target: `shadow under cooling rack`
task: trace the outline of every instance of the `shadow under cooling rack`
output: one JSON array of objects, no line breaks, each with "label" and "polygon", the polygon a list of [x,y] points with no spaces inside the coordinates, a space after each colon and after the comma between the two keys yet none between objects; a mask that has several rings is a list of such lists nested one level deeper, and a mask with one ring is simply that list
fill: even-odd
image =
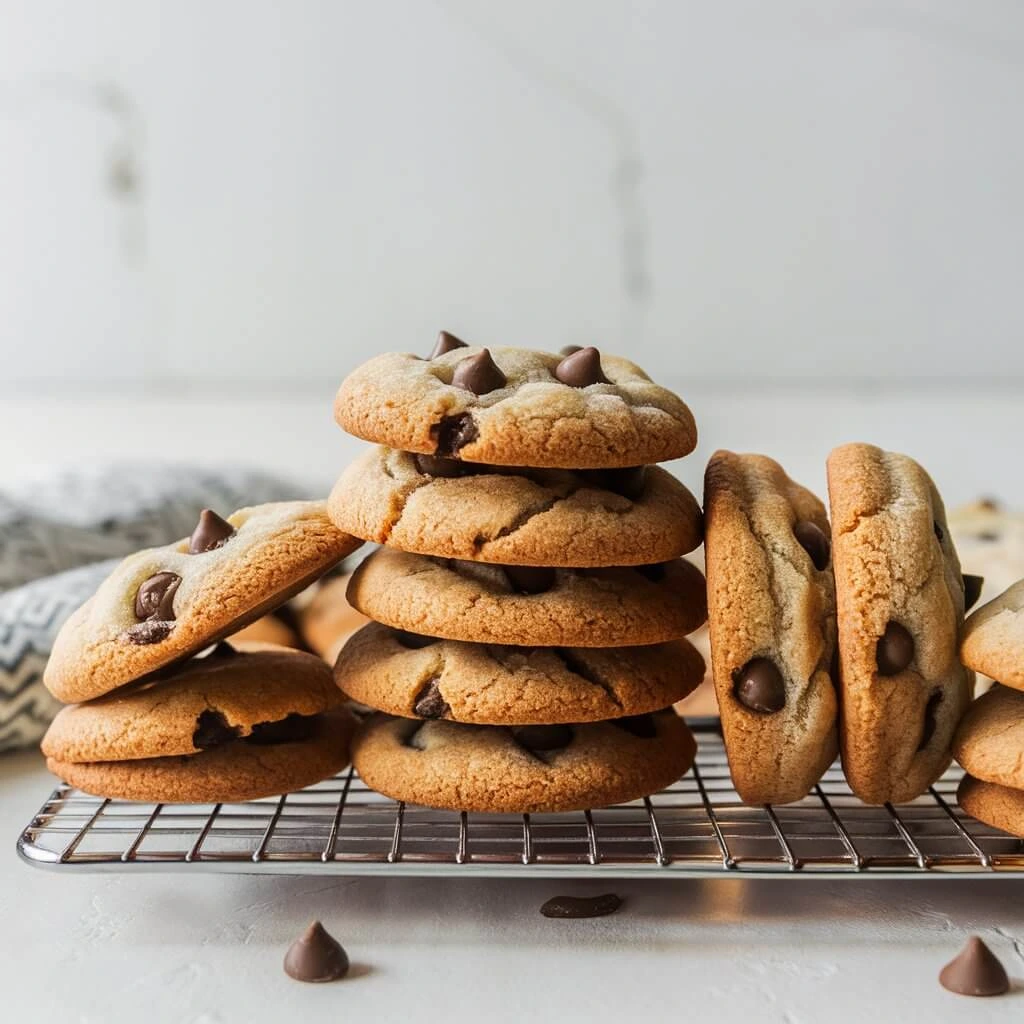
[{"label": "shadow under cooling rack", "polygon": [[837,764],[801,802],[777,807],[743,805],[732,786],[717,720],[700,720],[692,724],[700,742],[697,763],[688,775],[666,790],[632,803],[574,813],[507,815],[446,812],[395,802],[368,789],[353,771],[283,797],[237,804],[200,805],[144,804],[95,798],[62,784],[51,795],[18,839],[18,852],[29,863],[46,868],[92,870],[184,869],[235,872],[425,875],[674,877],[743,876],[780,877],[907,877],[1024,875],[1024,842],[978,822],[959,809],[955,795],[961,772],[955,767],[914,803],[870,808],[853,797]]}]

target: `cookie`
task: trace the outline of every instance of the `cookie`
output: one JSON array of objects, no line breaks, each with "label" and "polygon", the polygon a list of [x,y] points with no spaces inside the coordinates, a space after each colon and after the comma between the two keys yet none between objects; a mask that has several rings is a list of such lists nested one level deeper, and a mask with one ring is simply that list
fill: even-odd
[{"label": "cookie", "polygon": [[695,449],[697,434],[691,411],[674,393],[653,383],[634,363],[587,348],[564,357],[526,349],[468,347],[460,344],[426,360],[411,354],[383,354],[360,366],[343,382],[335,400],[335,419],[346,431],[369,441],[410,452],[496,465],[578,469],[624,467],[679,458]]},{"label": "cookie", "polygon": [[308,646],[329,664],[333,664],[347,639],[370,620],[350,605],[346,593],[351,576],[345,575],[325,580],[315,590],[311,598],[296,611],[296,618],[301,635]]},{"label": "cookie", "polygon": [[582,474],[556,470],[492,471],[446,460],[428,460],[389,448],[375,448],[365,453],[344,472],[329,497],[328,512],[339,530],[414,553],[500,564],[565,567],[619,566],[665,562],[691,550],[701,543],[701,514],[695,499],[683,485],[659,466]]},{"label": "cookie", "polygon": [[61,762],[119,761],[199,753],[238,738],[272,736],[298,717],[307,718],[335,708],[342,702],[329,667],[315,655],[270,646],[236,649],[223,641],[209,654],[89,702],[65,707],[57,714],[42,742],[43,754]]},{"label": "cookie", "polygon": [[125,761],[73,762],[47,758],[48,769],[76,789],[105,798],[164,803],[228,803],[245,801],[292,792],[338,774],[349,762],[349,744],[356,719],[343,708],[309,718],[301,739],[259,743],[244,738],[192,755],[147,758]]},{"label": "cookie", "polygon": [[969,774],[983,781],[1024,790],[1024,692],[996,684],[971,705],[956,731],[952,748],[954,757]]},{"label": "cookie", "polygon": [[685,636],[701,625],[707,616],[704,577],[696,567],[680,559],[648,566],[595,569],[559,569],[524,566],[502,566],[452,559],[438,559],[382,547],[367,557],[355,571],[348,586],[348,601],[371,619],[400,629],[447,639],[528,646],[610,647],[655,644]]},{"label": "cookie", "polygon": [[126,558],[101,585],[95,595],[70,617],[58,634],[43,678],[48,690],[65,703],[92,699],[156,670],[189,657],[279,606],[358,546],[360,542],[338,530],[328,519],[323,502],[294,502],[263,505],[240,510],[225,520],[206,510],[191,538],[175,544],[143,551]]},{"label": "cookie", "polygon": [[974,611],[967,619],[963,629],[960,650],[961,657],[965,665],[1009,687],[1024,691],[1024,593],[1024,579],[993,600]]},{"label": "cookie", "polygon": [[730,769],[736,790],[747,804],[786,803],[803,798],[822,776],[837,754],[837,700],[831,670],[836,641],[835,593],[831,568],[829,523],[821,500],[790,479],[778,464],[767,457],[719,451],[712,456],[705,474],[705,553],[712,666]]},{"label": "cookie", "polygon": [[831,506],[833,559],[836,584],[841,674],[840,743],[845,774],[853,792],[868,804],[910,801],[925,791],[949,765],[952,735],[970,700],[973,674],[958,662],[957,640],[964,613],[964,584],[940,496],[926,472],[913,459],[864,444],[850,444],[834,450],[827,461]]},{"label": "cookie", "polygon": [[236,644],[257,643],[265,643],[297,649],[301,649],[302,643],[295,631],[276,614],[268,614],[250,623],[228,637],[229,641]]},{"label": "cookie", "polygon": [[420,722],[376,714],[362,725],[353,742],[353,762],[362,779],[372,788],[396,800],[440,808],[480,812],[525,813],[577,810],[634,800],[669,786],[692,766],[696,749],[694,737],[681,718],[669,709],[651,715],[580,725],[506,727],[466,725],[443,721]]},{"label": "cookie", "polygon": [[610,648],[518,647],[444,640],[399,631],[373,622],[354,635],[343,648],[335,667],[336,684],[353,700],[396,716],[449,720],[473,724],[514,725],[588,722],[634,715],[662,709],[687,695],[703,679],[703,659],[684,639],[644,647]]},{"label": "cookie", "polygon": [[1024,791],[993,783],[979,780],[966,774],[958,786],[957,799],[960,807],[977,820],[1024,839]]}]

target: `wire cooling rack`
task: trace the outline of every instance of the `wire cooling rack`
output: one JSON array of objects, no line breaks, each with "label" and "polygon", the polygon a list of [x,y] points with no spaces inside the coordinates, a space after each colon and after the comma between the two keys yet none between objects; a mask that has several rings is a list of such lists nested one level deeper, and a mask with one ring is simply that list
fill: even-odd
[{"label": "wire cooling rack", "polygon": [[244,873],[619,877],[742,876],[781,877],[947,876],[998,877],[1024,873],[1024,842],[972,819],[957,807],[955,793],[961,770],[953,768],[926,794],[909,805],[869,807],[854,798],[835,764],[810,795],[799,803],[776,807],[743,805],[732,786],[717,720],[690,721],[699,739],[698,761],[690,773],[668,789],[633,803],[574,813],[509,815],[444,812],[395,802],[370,790],[352,770],[288,796],[239,804],[197,805],[136,803],[95,798],[62,784],[54,791],[18,839],[18,852],[28,863],[46,868],[90,870],[183,869]]}]

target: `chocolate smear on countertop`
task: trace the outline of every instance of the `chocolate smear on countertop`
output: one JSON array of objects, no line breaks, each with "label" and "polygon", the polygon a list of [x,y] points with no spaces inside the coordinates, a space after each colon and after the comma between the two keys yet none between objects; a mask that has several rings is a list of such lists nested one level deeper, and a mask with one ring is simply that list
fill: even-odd
[{"label": "chocolate smear on countertop", "polygon": [[505,387],[508,379],[494,361],[488,349],[484,348],[480,352],[461,361],[455,368],[452,379],[452,385],[480,396]]},{"label": "chocolate smear on countertop", "polygon": [[540,912],[544,917],[562,919],[576,919],[606,916],[615,912],[622,906],[622,899],[613,893],[590,897],[556,896],[546,901],[540,908]]},{"label": "chocolate smear on countertop", "polygon": [[583,388],[598,383],[611,383],[604,374],[601,366],[599,350],[591,346],[583,348],[565,356],[555,368],[554,375],[559,381],[573,387]]},{"label": "chocolate smear on countertop", "polygon": [[450,333],[442,330],[439,334],[435,345],[428,358],[432,360],[448,352],[462,348],[468,347],[466,343],[457,337]]},{"label": "chocolate smear on countertop", "polygon": [[293,979],[304,982],[327,982],[343,978],[349,969],[349,959],[344,949],[323,927],[319,921],[314,921],[300,937],[289,948],[284,959],[284,970]]},{"label": "chocolate smear on countertop", "polygon": [[958,994],[974,996],[991,996],[1005,994],[1009,989],[1009,978],[1001,962],[978,936],[970,936],[964,948],[959,955],[943,967],[939,975],[940,984],[948,990]]},{"label": "chocolate smear on countertop", "polygon": [[236,532],[229,522],[210,509],[203,509],[200,515],[198,523],[190,537],[188,549],[188,554],[200,554],[216,549],[224,545]]},{"label": "chocolate smear on countertop", "polygon": [[963,580],[965,595],[965,612],[970,610],[979,600],[984,584],[984,577],[970,574],[963,574]]}]

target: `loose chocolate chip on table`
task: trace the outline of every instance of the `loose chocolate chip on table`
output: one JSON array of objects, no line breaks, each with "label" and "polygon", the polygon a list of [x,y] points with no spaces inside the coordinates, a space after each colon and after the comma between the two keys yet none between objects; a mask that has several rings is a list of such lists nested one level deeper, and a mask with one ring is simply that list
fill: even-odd
[{"label": "loose chocolate chip on table", "polygon": [[478,438],[479,431],[470,413],[464,413],[454,416],[444,417],[436,427],[437,445],[435,454],[442,457],[453,455],[467,445]]},{"label": "loose chocolate chip on table", "polygon": [[439,689],[438,680],[434,678],[429,680],[416,696],[413,708],[415,714],[424,719],[443,719],[450,716],[451,710],[450,705],[446,702]]},{"label": "loose chocolate chip on table", "polygon": [[304,982],[327,982],[343,978],[349,969],[349,959],[344,949],[323,927],[319,921],[314,921],[300,937],[291,945],[284,958],[284,970],[293,979]]},{"label": "loose chocolate chip on table", "polygon": [[917,749],[922,750],[926,747],[933,737],[936,726],[936,711],[942,700],[943,695],[941,690],[937,690],[929,697],[924,710],[922,736]]},{"label": "loose chocolate chip on table", "polygon": [[933,530],[937,539],[940,544],[944,541],[944,532],[938,521],[933,521]]},{"label": "loose chocolate chip on table", "polygon": [[762,713],[774,713],[780,711],[786,704],[786,693],[784,680],[777,666],[768,658],[758,657],[751,660],[734,674],[734,693],[738,701],[750,710]]},{"label": "loose chocolate chip on table", "polygon": [[441,331],[433,349],[428,358],[432,360],[448,352],[461,348],[468,347],[467,344],[457,337],[445,331]]},{"label": "loose chocolate chip on table", "polygon": [[532,595],[539,594],[550,590],[555,583],[556,575],[554,568],[526,566],[504,566],[504,571],[514,589],[522,593]]},{"label": "loose chocolate chip on table", "polygon": [[198,522],[189,540],[188,553],[193,554],[205,553],[223,546],[236,532],[229,522],[210,509],[203,509]]},{"label": "loose chocolate chip on table", "polygon": [[165,571],[157,573],[147,579],[139,586],[136,596],[134,610],[137,619],[167,622],[176,620],[173,608],[173,599],[181,581],[181,577],[174,573]]},{"label": "loose chocolate chip on table", "polygon": [[519,745],[532,752],[538,752],[549,751],[564,748],[572,741],[573,735],[571,727],[567,725],[529,725],[511,728],[514,739]]},{"label": "loose chocolate chip on table", "polygon": [[567,356],[582,350],[582,346],[578,345],[566,345],[559,349],[559,354],[563,356]]},{"label": "loose chocolate chip on table", "polygon": [[554,370],[555,377],[561,382],[574,387],[584,387],[598,383],[611,383],[602,371],[599,351],[593,347],[586,347],[572,353],[563,358]]},{"label": "loose chocolate chip on table", "polygon": [[418,634],[403,630],[394,630],[398,643],[402,646],[408,649],[420,649],[429,646],[438,642],[438,638],[431,636]]},{"label": "loose chocolate chip on table", "polygon": [[198,716],[195,730],[192,737],[193,746],[200,750],[206,750],[222,745],[235,739],[239,736],[240,728],[229,725],[224,713],[211,709],[207,709]]},{"label": "loose chocolate chip on table", "polygon": [[640,714],[642,715],[627,716],[611,720],[611,724],[641,739],[652,739],[657,737],[657,727],[653,717],[649,714]]},{"label": "loose chocolate chip on table", "polygon": [[612,892],[598,896],[588,897],[556,896],[545,902],[540,909],[542,915],[549,918],[572,919],[606,916],[618,910],[622,904],[622,899]]},{"label": "loose chocolate chip on table", "polygon": [[830,556],[830,540],[823,530],[816,524],[810,521],[804,520],[796,523],[793,528],[795,538],[808,554],[813,564],[818,571],[822,571],[828,567]]},{"label": "loose chocolate chip on table", "polygon": [[965,595],[965,611],[969,610],[976,604],[980,597],[984,583],[984,577],[976,575],[964,574],[963,579]]},{"label": "loose chocolate chip on table", "polygon": [[883,636],[879,638],[876,647],[876,661],[879,675],[886,677],[896,675],[908,667],[913,660],[915,652],[914,639],[905,627],[894,621],[890,621],[887,625]]},{"label": "loose chocolate chip on table", "polygon": [[295,713],[291,713],[281,720],[258,723],[253,726],[247,741],[257,745],[269,745],[298,742],[308,739],[314,734],[316,727],[316,716],[306,716]]},{"label": "loose chocolate chip on table", "polygon": [[970,936],[964,948],[959,955],[943,967],[939,975],[939,981],[943,987],[954,993],[973,996],[991,996],[1005,994],[1009,989],[1009,978],[1001,962],[978,936]]},{"label": "loose chocolate chip on table", "polygon": [[592,486],[613,492],[632,500],[640,496],[643,492],[646,481],[646,465],[619,469],[591,470],[580,471],[579,475]]},{"label": "loose chocolate chip on table", "polygon": [[415,465],[420,472],[433,477],[446,478],[454,478],[466,474],[466,465],[457,460],[434,456],[418,454],[413,457]]},{"label": "loose chocolate chip on table", "polygon": [[475,355],[461,361],[455,368],[452,379],[452,385],[472,392],[477,395],[483,395],[506,386],[507,378],[494,361],[488,349],[485,348]]}]

